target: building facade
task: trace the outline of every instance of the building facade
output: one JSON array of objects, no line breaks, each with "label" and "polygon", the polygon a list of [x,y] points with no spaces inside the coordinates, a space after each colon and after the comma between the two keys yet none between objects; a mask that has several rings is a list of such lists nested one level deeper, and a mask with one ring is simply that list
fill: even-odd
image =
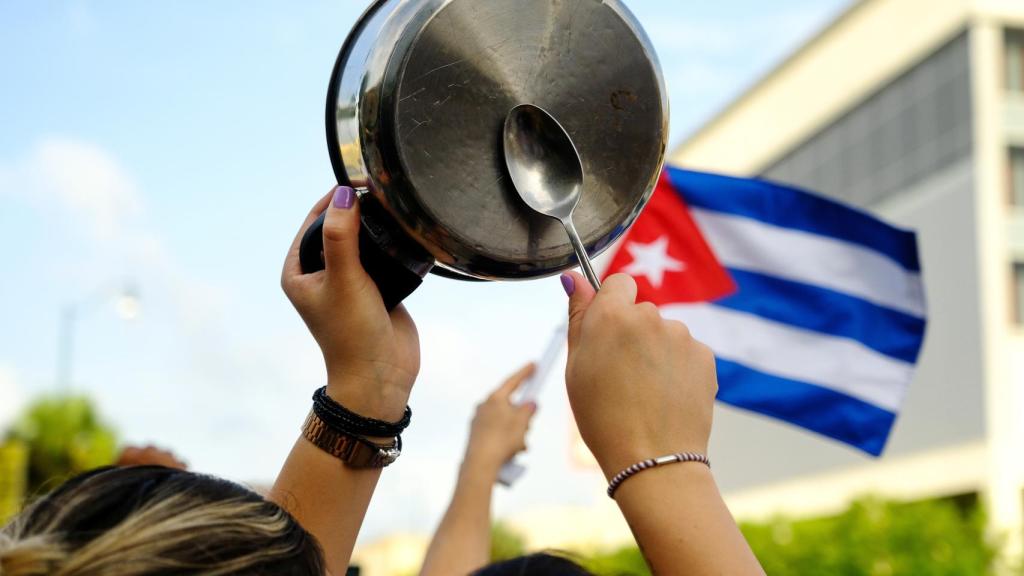
[{"label": "building facade", "polygon": [[977,494],[987,506],[992,532],[1006,538],[1006,552],[1019,559],[1024,543],[1024,206],[1024,3],[1019,0],[862,0],[696,132],[673,153],[672,162],[685,168],[768,178],[813,190],[865,209],[918,232],[929,313],[926,340],[915,377],[884,456],[877,461],[771,421],[723,407],[717,415],[713,446],[718,476],[734,514],[745,519],[778,513],[816,515],[838,510],[863,493],[911,499]]}]

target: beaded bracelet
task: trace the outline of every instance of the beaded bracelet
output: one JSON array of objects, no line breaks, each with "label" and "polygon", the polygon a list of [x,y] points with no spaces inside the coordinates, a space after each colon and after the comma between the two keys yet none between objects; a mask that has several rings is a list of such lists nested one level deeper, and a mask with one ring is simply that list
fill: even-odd
[{"label": "beaded bracelet", "polygon": [[358,436],[373,437],[398,437],[410,423],[412,414],[410,408],[406,407],[403,417],[399,422],[389,422],[361,416],[349,410],[329,397],[326,393],[326,387],[322,387],[313,394],[313,411],[325,424],[338,431]]},{"label": "beaded bracelet", "polygon": [[647,459],[632,465],[615,475],[609,483],[607,491],[609,497],[614,499],[615,492],[624,481],[638,473],[644,470],[667,464],[683,462],[699,462],[704,464],[710,468],[710,462],[706,455],[689,452],[682,452],[669,455],[653,459]]}]

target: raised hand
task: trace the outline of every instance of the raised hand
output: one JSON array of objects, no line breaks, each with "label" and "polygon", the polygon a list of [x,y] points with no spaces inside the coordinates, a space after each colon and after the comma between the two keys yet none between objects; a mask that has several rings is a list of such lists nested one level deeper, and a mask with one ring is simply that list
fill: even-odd
[{"label": "raised hand", "polygon": [[481,403],[477,406],[476,413],[472,422],[469,442],[466,451],[466,462],[496,475],[502,465],[518,453],[526,450],[525,438],[532,418],[536,411],[536,403],[529,402],[519,405],[512,403],[512,395],[535,370],[534,364],[529,364],[511,376]]},{"label": "raised hand", "polygon": [[582,437],[609,478],[624,468],[641,460],[686,451],[706,454],[712,421],[713,403],[717,388],[714,358],[709,348],[693,338],[682,322],[663,319],[653,303],[636,303],[636,283],[628,275],[616,274],[606,280],[600,293],[595,294],[591,287],[574,274],[570,302],[569,349],[566,376],[569,399]]},{"label": "raised hand", "polygon": [[[358,239],[360,224],[358,200],[352,188],[338,187],[314,206],[288,252],[281,279],[282,287],[321,348],[328,374],[328,394],[346,407],[364,416],[393,421],[401,417],[420,366],[419,343],[416,328],[404,306],[398,306],[390,314],[386,311],[377,288],[360,263]],[[299,246],[304,232],[325,208],[327,213],[323,230],[325,270],[304,275],[299,262]]]}]

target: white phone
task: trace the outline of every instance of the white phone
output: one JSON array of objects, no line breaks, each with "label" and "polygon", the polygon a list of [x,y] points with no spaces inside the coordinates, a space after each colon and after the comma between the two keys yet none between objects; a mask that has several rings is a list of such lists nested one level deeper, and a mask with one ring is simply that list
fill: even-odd
[{"label": "white phone", "polygon": [[[517,405],[532,401],[536,401],[541,389],[554,365],[557,361],[563,347],[566,343],[568,325],[564,323],[555,329],[540,359],[532,376],[521,385],[514,401]],[[526,467],[512,459],[505,463],[499,471],[498,482],[505,486],[511,486],[525,473]]]}]

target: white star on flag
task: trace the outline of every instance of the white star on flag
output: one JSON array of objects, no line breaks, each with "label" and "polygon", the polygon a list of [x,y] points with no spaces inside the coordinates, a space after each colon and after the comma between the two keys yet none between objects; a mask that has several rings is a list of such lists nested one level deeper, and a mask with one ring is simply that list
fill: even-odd
[{"label": "white star on flag", "polygon": [[668,255],[668,246],[669,240],[668,236],[662,236],[650,244],[642,244],[635,242],[628,243],[625,247],[633,258],[632,262],[621,271],[635,277],[645,276],[654,288],[660,288],[666,271],[678,272],[686,269],[686,263],[674,259]]}]

